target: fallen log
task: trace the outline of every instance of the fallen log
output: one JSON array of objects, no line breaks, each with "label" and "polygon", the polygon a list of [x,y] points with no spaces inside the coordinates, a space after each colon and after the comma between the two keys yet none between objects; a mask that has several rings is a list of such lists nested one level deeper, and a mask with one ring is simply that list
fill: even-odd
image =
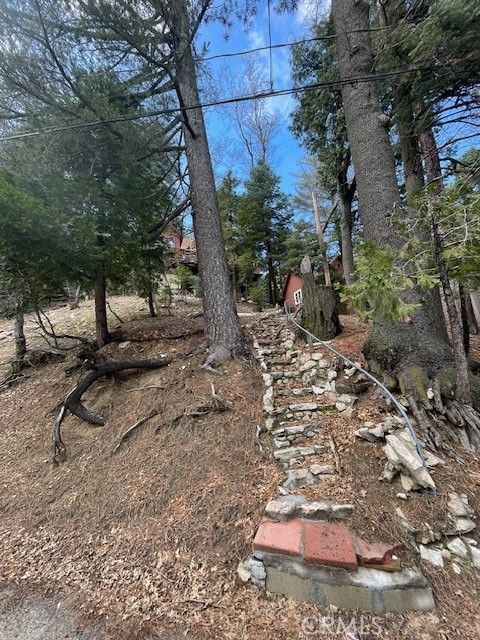
[{"label": "fallen log", "polygon": [[133,369],[154,369],[166,366],[172,362],[171,358],[165,358],[139,360],[109,361],[98,362],[92,359],[85,361],[84,367],[90,371],[67,395],[54,422],[52,435],[53,443],[53,462],[57,465],[67,459],[66,448],[61,435],[61,426],[66,416],[70,413],[92,424],[101,426],[105,424],[105,419],[100,415],[94,413],[85,407],[81,401],[83,395],[92,384],[100,378],[111,375],[122,370]]}]

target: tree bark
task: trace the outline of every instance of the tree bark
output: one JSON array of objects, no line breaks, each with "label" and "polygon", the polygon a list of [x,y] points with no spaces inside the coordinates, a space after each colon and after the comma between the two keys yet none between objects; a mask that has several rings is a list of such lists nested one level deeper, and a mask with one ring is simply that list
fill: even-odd
[{"label": "tree bark", "polygon": [[106,297],[106,283],[104,269],[102,265],[97,274],[94,289],[95,317],[95,324],[97,348],[100,349],[107,344],[109,337],[107,312]]},{"label": "tree bark", "polygon": [[349,149],[345,154],[337,176],[337,189],[339,200],[338,206],[340,207],[340,225],[341,249],[343,272],[346,284],[352,283],[354,279],[353,275],[354,267],[354,258],[352,232],[353,228],[352,219],[352,203],[356,187],[356,180],[350,185],[348,181],[348,170],[351,160],[351,155]]},{"label": "tree bark", "polygon": [[194,225],[198,259],[198,269],[204,294],[203,300],[206,336],[210,353],[206,364],[215,366],[231,356],[245,357],[248,352],[246,342],[241,330],[237,314],[226,258],[222,228],[212,165],[203,115],[199,99],[195,62],[193,57],[187,4],[185,0],[178,0],[175,21],[172,25],[173,35],[177,41],[174,49],[177,87],[181,101],[186,109],[183,113],[183,126],[188,164]]},{"label": "tree bark", "polygon": [[26,340],[24,332],[24,316],[23,312],[20,312],[15,316],[13,334],[14,332],[15,350],[15,358],[12,364],[12,374],[19,374],[21,369],[24,357],[27,351],[26,346]]},{"label": "tree bark", "polygon": [[316,285],[310,259],[306,255],[302,261],[300,267],[303,281],[302,288],[302,325],[315,336],[321,340],[330,340],[340,333],[341,327],[338,314],[338,307],[337,300],[334,289],[330,286]]},{"label": "tree bark", "polygon": [[[374,82],[344,82],[342,93],[348,135],[354,167],[365,238],[397,255],[403,242],[390,223],[390,217],[395,207],[400,204],[400,196],[396,178],[395,163],[387,128],[388,119],[381,110]],[[400,381],[406,393],[411,389],[425,397],[429,384],[428,380],[442,370],[446,362],[451,362],[451,352],[439,300],[433,297],[424,299],[420,291],[413,289],[404,294],[406,301],[420,304],[419,309],[413,313],[409,321],[390,324],[380,318],[375,319],[370,338],[364,350],[373,368],[388,375],[390,382]],[[341,78],[345,81],[351,78],[373,74],[374,62],[369,30],[369,9],[367,3],[350,0],[333,0],[332,9],[337,35]]]}]

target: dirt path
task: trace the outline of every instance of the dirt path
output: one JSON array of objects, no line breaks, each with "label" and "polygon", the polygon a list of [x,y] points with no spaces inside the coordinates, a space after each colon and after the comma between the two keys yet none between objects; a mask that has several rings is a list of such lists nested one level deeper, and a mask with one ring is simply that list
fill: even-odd
[{"label": "dirt path", "polygon": [[0,640],[101,640],[106,638],[98,626],[92,627],[86,627],[80,623],[78,615],[73,613],[64,603],[52,597],[43,598],[31,596],[15,601],[15,592],[12,588],[0,593]]}]

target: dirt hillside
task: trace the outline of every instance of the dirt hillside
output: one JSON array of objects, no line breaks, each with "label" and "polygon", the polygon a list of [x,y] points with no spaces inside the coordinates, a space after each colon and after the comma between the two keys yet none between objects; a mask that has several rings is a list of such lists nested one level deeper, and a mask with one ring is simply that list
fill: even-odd
[{"label": "dirt hillside", "polygon": [[[0,393],[0,544],[1,552],[0,583],[6,596],[0,602],[0,611],[10,611],[21,598],[58,599],[74,613],[75,627],[95,630],[88,637],[115,640],[161,638],[282,640],[313,637],[305,633],[305,618],[336,615],[350,621],[352,613],[334,612],[268,594],[238,581],[237,562],[246,557],[266,503],[276,495],[280,474],[265,438],[256,434],[262,423],[262,378],[256,365],[246,366],[231,362],[216,373],[202,369],[202,319],[195,304],[179,305],[170,316],[165,310],[155,319],[148,318],[141,300],[120,297],[109,300],[123,322],[114,333],[116,339],[102,353],[112,359],[172,356],[173,362],[165,369],[120,374],[94,384],[84,397],[85,405],[108,418],[104,427],[93,427],[70,415],[63,428],[69,459],[56,468],[51,461],[51,430],[56,408],[79,378],[74,352],[68,352],[63,361],[27,369],[28,377]],[[336,485],[315,490],[348,499],[356,505],[354,525],[360,534],[403,542],[404,535],[395,516],[397,488],[377,481],[384,464],[380,450],[356,442],[354,431],[363,420],[374,420],[387,409],[373,392],[359,402],[355,420],[343,419],[328,425],[338,442],[344,475]],[[384,638],[416,638],[424,640],[474,640],[480,638],[477,579],[470,570],[454,577],[448,569],[436,570],[421,566],[432,582],[438,606],[434,613],[376,616]],[[412,519],[432,518],[448,490],[466,491],[476,512],[480,513],[478,459],[466,453],[461,460],[451,459],[434,475],[442,494],[434,503],[418,495],[400,505]],[[75,312],[61,307],[49,315],[58,329],[92,334],[92,303],[84,303]],[[343,318],[345,330],[336,345],[357,357],[369,327],[352,318]],[[156,408],[159,414],[138,428],[116,453],[112,452],[125,430]],[[0,326],[0,361],[7,360],[12,347],[7,322]],[[228,411],[204,411],[212,403],[212,385],[228,404]],[[338,638],[338,628],[322,629],[314,638]],[[259,319],[248,308],[242,308],[244,325]],[[30,344],[41,344],[32,322],[27,334]],[[361,638],[374,638],[371,625]]]}]

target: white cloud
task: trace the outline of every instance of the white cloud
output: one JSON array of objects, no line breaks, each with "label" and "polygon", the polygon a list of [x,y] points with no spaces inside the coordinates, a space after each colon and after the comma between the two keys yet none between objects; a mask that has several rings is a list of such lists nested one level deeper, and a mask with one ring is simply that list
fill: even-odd
[{"label": "white cloud", "polygon": [[300,0],[297,7],[296,18],[297,22],[304,24],[307,23],[317,22],[327,16],[330,11],[330,0]]}]

